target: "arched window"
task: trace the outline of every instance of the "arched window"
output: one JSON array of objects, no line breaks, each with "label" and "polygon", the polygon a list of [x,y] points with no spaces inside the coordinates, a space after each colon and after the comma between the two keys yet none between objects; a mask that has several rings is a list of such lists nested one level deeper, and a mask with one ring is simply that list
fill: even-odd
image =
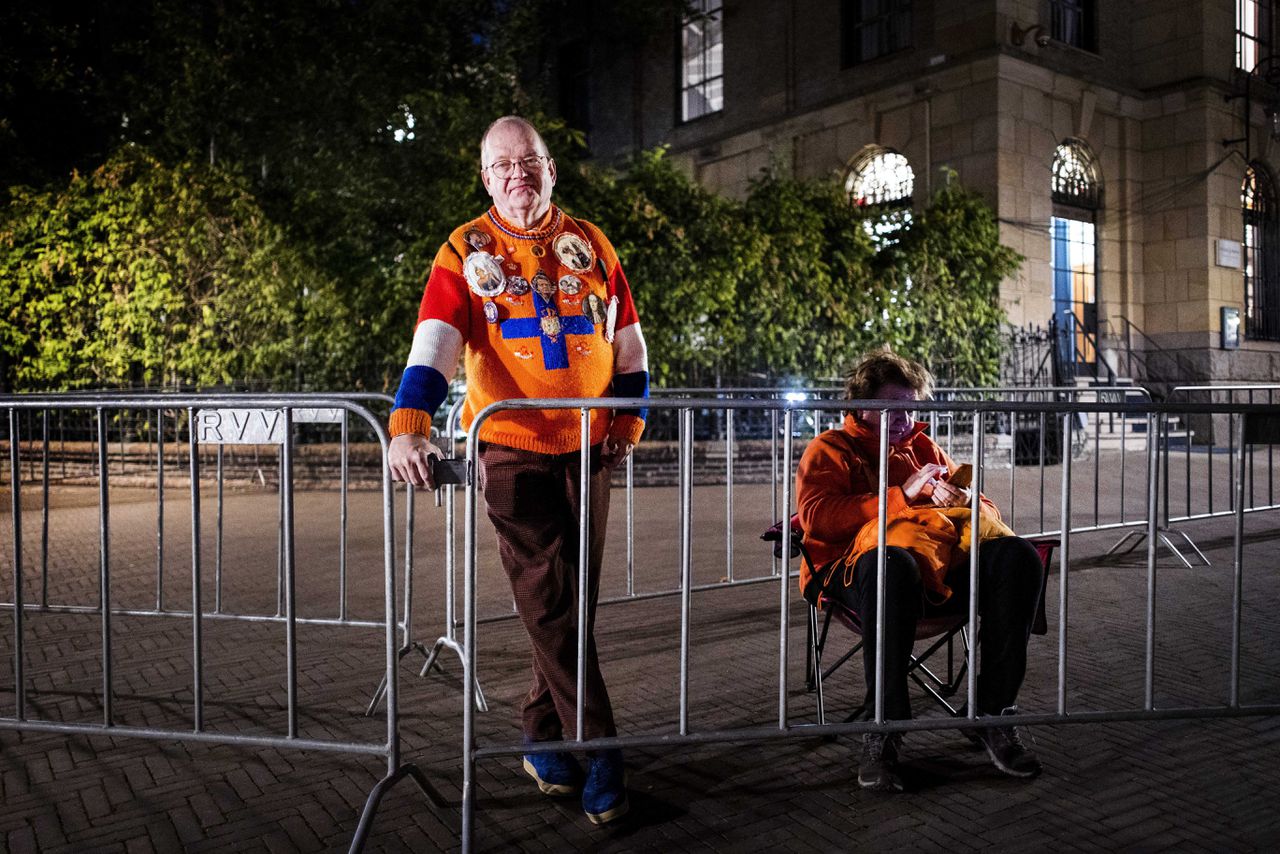
[{"label": "arched window", "polygon": [[868,146],[851,161],[845,183],[846,191],[854,205],[875,208],[878,215],[869,216],[862,222],[868,234],[878,245],[892,244],[896,239],[896,233],[911,223],[912,196],[914,188],[914,174],[905,156],[894,150],[879,146]]},{"label": "arched window", "polygon": [[914,174],[905,156],[891,149],[875,146],[869,146],[854,158],[850,164],[846,182],[846,190],[856,205],[872,205],[893,204],[899,206],[910,206],[914,185]]},{"label": "arched window", "polygon": [[1082,369],[1096,365],[1097,307],[1097,254],[1096,225],[1101,196],[1100,172],[1095,155],[1084,141],[1072,138],[1063,141],[1056,149],[1051,168],[1051,189],[1053,209],[1050,226],[1054,309],[1054,323],[1057,329],[1058,363],[1063,374],[1059,379],[1068,380]]},{"label": "arched window", "polygon": [[1259,162],[1247,166],[1242,184],[1241,202],[1244,222],[1244,272],[1245,336],[1253,339],[1280,340],[1280,222],[1275,185],[1268,170]]},{"label": "arched window", "polygon": [[1052,166],[1052,196],[1055,203],[1091,210],[1099,208],[1100,180],[1096,159],[1086,143],[1078,139],[1067,139],[1057,147]]}]

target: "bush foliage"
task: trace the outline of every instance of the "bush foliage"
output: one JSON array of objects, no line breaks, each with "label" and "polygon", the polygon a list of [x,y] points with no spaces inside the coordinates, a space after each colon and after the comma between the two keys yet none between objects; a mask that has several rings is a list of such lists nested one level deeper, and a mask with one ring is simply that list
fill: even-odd
[{"label": "bush foliage", "polygon": [[[453,221],[441,218],[422,233],[400,237],[395,258],[337,278],[324,258],[333,248],[310,245],[267,217],[246,181],[219,167],[183,162],[170,166],[130,144],[89,175],[76,175],[58,191],[15,190],[0,222],[0,276],[10,285],[0,297],[0,338],[11,388],[27,390],[146,384],[225,385],[244,381],[279,388],[394,388],[408,344],[427,266]],[[872,236],[883,212],[852,205],[836,182],[801,182],[774,174],[763,174],[742,203],[714,195],[692,182],[658,149],[617,170],[565,162],[558,198],[571,213],[592,220],[609,234],[625,264],[648,341],[654,382],[669,385],[714,385],[717,381],[816,382],[838,376],[858,353],[882,344],[923,361],[947,380],[969,384],[994,381],[999,363],[999,282],[1017,268],[1018,256],[999,244],[994,216],[981,198],[951,182],[886,238]],[[461,164],[433,190],[481,205]],[[466,216],[457,200],[448,207],[456,220]]]}]

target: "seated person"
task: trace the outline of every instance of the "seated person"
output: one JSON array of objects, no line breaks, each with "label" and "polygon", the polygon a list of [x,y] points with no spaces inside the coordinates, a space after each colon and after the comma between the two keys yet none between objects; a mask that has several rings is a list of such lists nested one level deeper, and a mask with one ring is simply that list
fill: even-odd
[{"label": "seated person", "polygon": [[[915,421],[911,410],[888,411],[888,469],[885,601],[884,718],[911,718],[906,672],[920,617],[969,613],[968,490],[945,480],[960,467],[924,432],[928,425]],[[856,612],[862,622],[868,707],[874,703],[880,409],[848,411],[842,428],[825,431],[808,446],[798,468],[797,499],[799,518],[815,571],[801,570],[801,592],[813,603],[822,594]],[[1027,644],[1040,595],[1043,567],[1034,547],[1002,525],[996,506],[981,495],[979,564],[980,670],[976,684],[979,715],[1011,714],[1025,673]],[[932,378],[925,368],[884,349],[867,355],[850,371],[845,388],[846,400],[918,401],[931,393]],[[857,780],[863,788],[894,792],[904,788],[896,767],[902,733],[866,732]],[[1014,777],[1032,777],[1042,770],[1039,761],[1022,744],[1015,727],[968,730],[969,737],[984,746],[996,768]]]}]

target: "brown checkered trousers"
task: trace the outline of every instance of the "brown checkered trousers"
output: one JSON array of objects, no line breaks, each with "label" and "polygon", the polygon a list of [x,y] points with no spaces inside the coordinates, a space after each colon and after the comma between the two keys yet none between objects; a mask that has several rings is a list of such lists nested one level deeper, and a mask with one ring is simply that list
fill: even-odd
[{"label": "brown checkered trousers", "polygon": [[[531,641],[533,684],[522,705],[522,726],[525,737],[533,742],[576,737],[577,611],[580,493],[580,453],[544,454],[481,442],[479,458],[481,484],[490,519],[496,530],[501,561],[510,581],[516,609]],[[600,461],[600,445],[590,448],[588,604],[585,661],[583,738],[614,736],[616,732],[611,705],[598,662],[593,630],[609,507],[610,472]]]}]

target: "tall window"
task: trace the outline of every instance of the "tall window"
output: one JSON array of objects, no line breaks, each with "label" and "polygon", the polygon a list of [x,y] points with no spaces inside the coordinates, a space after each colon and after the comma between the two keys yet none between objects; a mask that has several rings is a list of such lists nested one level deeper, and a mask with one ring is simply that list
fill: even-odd
[{"label": "tall window", "polygon": [[1097,331],[1097,257],[1096,224],[1101,192],[1097,160],[1085,142],[1070,138],[1057,147],[1051,169],[1053,211],[1050,226],[1054,311],[1059,363],[1073,370],[1097,362],[1094,347]]},{"label": "tall window", "polygon": [[911,41],[911,0],[842,0],[842,64],[847,67],[898,51],[909,46]]},{"label": "tall window", "polygon": [[723,109],[723,36],[721,0],[694,0],[686,4],[689,9],[682,23],[681,120],[688,121]]},{"label": "tall window", "polygon": [[1270,52],[1272,17],[1272,0],[1236,0],[1236,67],[1246,71],[1253,71],[1259,60]]},{"label": "tall window", "polygon": [[870,216],[864,220],[864,227],[875,242],[880,245],[893,242],[898,231],[911,222],[911,212],[914,183],[914,174],[906,157],[899,152],[879,146],[868,146],[851,161],[845,185],[847,193],[855,205],[875,207],[878,216]]},{"label": "tall window", "polygon": [[1280,340],[1280,224],[1275,186],[1266,167],[1255,163],[1247,167],[1242,186],[1242,204],[1244,223],[1245,334],[1249,339]]},{"label": "tall window", "polygon": [[1050,0],[1050,35],[1057,41],[1089,51],[1097,51],[1096,0]]}]

